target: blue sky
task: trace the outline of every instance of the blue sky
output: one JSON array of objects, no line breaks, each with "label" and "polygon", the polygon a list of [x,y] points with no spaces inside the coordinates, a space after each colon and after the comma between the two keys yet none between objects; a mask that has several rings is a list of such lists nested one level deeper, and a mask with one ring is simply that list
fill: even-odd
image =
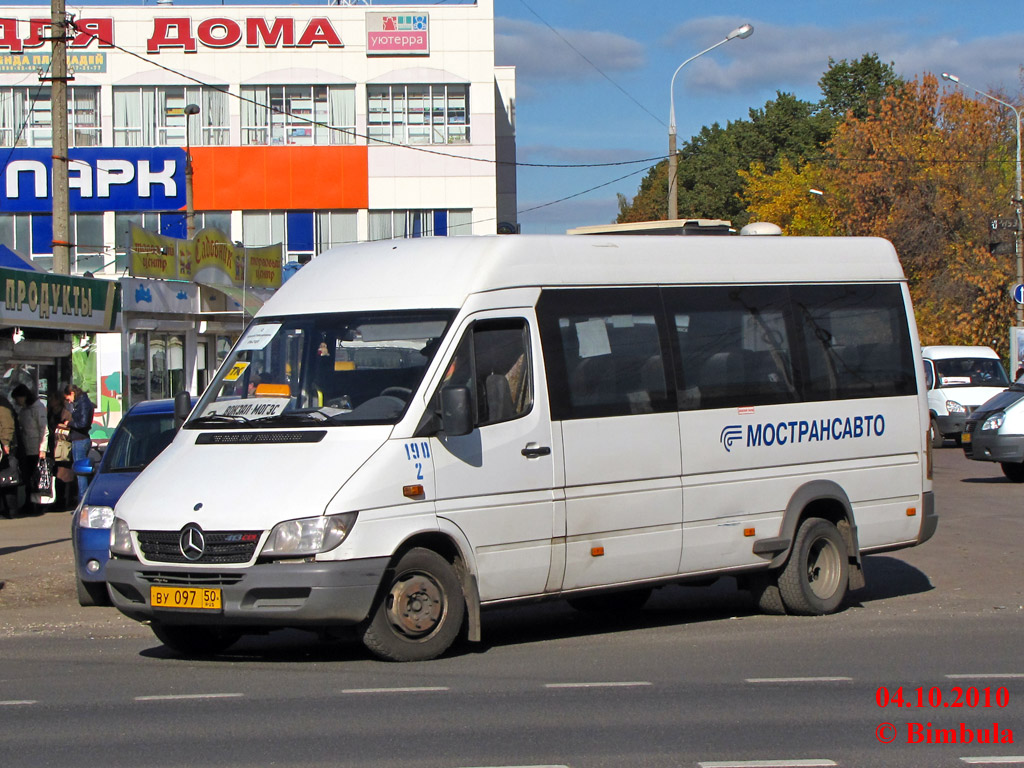
[{"label": "blue sky", "polygon": [[[520,163],[597,165],[666,155],[670,79],[679,63],[723,39],[730,30],[746,22],[755,26],[751,38],[733,40],[687,65],[676,78],[675,109],[680,143],[707,125],[745,118],[782,90],[812,102],[821,98],[817,83],[831,59],[855,59],[872,52],[907,79],[948,70],[978,89],[1008,95],[1013,103],[1021,103],[1024,52],[1024,4],[1019,0],[844,0],[801,0],[692,2],[688,0],[495,0],[497,63],[517,65],[517,144]],[[616,192],[630,198],[637,192],[645,164],[589,168],[520,168],[518,176],[520,223],[526,233],[557,233],[574,226],[609,223],[617,216]],[[68,10],[95,5],[137,3],[67,1]],[[177,0],[176,5],[211,5]],[[700,211],[680,211],[680,215],[701,215]],[[292,4],[326,5],[325,1]]]}]

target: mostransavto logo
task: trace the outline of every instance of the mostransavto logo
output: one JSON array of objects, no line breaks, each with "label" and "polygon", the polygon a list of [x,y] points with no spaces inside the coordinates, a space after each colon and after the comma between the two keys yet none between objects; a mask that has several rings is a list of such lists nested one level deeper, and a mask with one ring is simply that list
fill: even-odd
[{"label": "mostransavto logo", "polygon": [[758,423],[747,425],[745,433],[742,425],[728,425],[721,430],[720,441],[727,452],[732,452],[737,443],[748,448],[782,446],[789,444],[827,442],[854,439],[882,437],[885,430],[885,420],[881,414],[850,417],[839,417],[814,420],[800,420]]}]

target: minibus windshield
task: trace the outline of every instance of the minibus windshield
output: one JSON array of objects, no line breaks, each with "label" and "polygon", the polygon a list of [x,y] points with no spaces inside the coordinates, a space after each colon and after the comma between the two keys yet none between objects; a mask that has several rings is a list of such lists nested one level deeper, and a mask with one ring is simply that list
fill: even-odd
[{"label": "minibus windshield", "polygon": [[1010,382],[999,360],[990,358],[972,357],[936,359],[934,363],[938,379],[937,386],[943,388],[966,387],[994,387],[1005,388],[1009,386]]},{"label": "minibus windshield", "polygon": [[185,428],[271,428],[368,424],[395,424],[402,417],[455,313],[435,310],[368,313],[349,313],[259,318],[249,326],[219,370]]}]

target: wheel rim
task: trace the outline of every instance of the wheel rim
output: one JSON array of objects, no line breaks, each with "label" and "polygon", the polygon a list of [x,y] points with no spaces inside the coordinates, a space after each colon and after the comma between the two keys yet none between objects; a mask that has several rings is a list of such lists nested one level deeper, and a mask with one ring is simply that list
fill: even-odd
[{"label": "wheel rim", "polygon": [[808,551],[807,568],[808,583],[812,592],[820,599],[829,599],[838,591],[842,568],[841,554],[833,541],[826,537],[819,537],[813,541]]},{"label": "wheel rim", "polygon": [[443,587],[429,574],[418,572],[411,572],[398,577],[392,586],[389,595],[387,613],[388,620],[398,634],[411,639],[420,639],[432,633],[441,624],[445,611],[445,597]]}]

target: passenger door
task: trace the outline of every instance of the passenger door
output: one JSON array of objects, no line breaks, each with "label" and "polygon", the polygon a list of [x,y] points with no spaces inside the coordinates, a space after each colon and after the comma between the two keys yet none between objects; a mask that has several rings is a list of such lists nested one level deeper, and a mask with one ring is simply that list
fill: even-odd
[{"label": "passenger door", "polygon": [[434,395],[433,406],[439,411],[441,387],[466,385],[472,394],[475,426],[468,435],[453,437],[442,433],[431,438],[436,487],[437,516],[452,521],[464,532],[474,551],[477,562],[480,596],[483,601],[543,593],[548,589],[555,521],[554,517],[555,455],[546,394],[536,383],[542,367],[535,327],[525,309],[522,314],[482,312],[466,322],[457,348]]},{"label": "passenger door", "polygon": [[669,349],[659,290],[652,288],[621,289],[545,290],[538,307],[555,429],[560,429],[565,472],[565,569],[563,589],[568,590],[676,575],[682,546],[681,450],[674,392],[669,388]]}]

